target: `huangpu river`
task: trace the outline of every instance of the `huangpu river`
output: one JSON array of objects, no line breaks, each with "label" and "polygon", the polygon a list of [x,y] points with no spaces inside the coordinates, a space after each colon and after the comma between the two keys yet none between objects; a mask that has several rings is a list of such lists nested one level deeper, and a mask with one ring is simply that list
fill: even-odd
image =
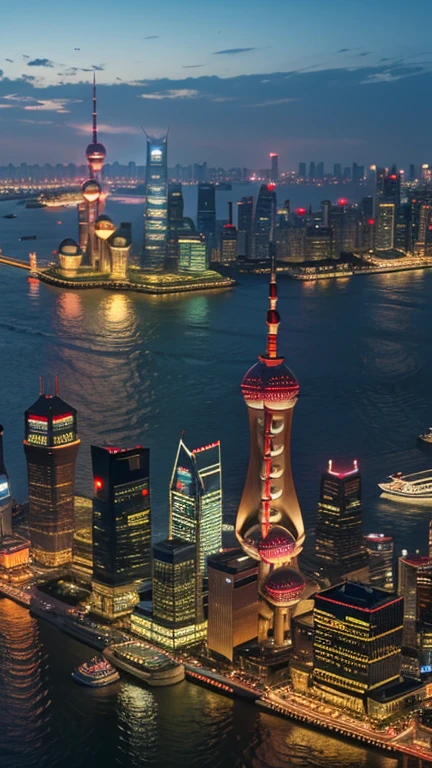
[{"label": "huangpu river", "polygon": [[[238,274],[239,285],[233,290],[162,297],[107,291],[66,291],[28,281],[26,272],[0,265],[0,423],[5,424],[5,459],[17,500],[25,500],[27,489],[23,448],[23,412],[37,399],[41,374],[50,390],[54,374],[59,374],[61,396],[77,409],[81,444],[77,472],[77,492],[91,494],[90,443],[143,444],[151,448],[153,539],[166,536],[169,479],[181,430],[190,448],[221,439],[225,520],[232,523],[245,479],[249,444],[247,416],[239,388],[242,377],[266,346],[267,276]],[[305,521],[308,547],[313,547],[320,476],[330,457],[336,466],[346,467],[357,458],[363,477],[364,532],[392,533],[397,553],[403,548],[425,551],[432,506],[383,499],[376,484],[389,473],[432,468],[432,454],[420,448],[416,436],[432,423],[432,270],[307,283],[279,278],[280,348],[300,382],[301,392],[295,411],[292,440],[294,478]],[[254,704],[229,699],[186,682],[167,689],[148,689],[124,675],[118,684],[103,690],[86,689],[71,681],[72,669],[95,653],[6,599],[0,599],[0,768],[162,767],[200,766],[231,768],[330,768],[418,766],[261,712]],[[45,260],[65,236],[76,237],[76,212],[72,209],[29,210],[13,201],[0,205],[0,216],[14,211],[17,219],[0,219],[0,245],[7,254],[25,259],[30,245]],[[117,222],[132,221],[136,251],[142,236],[142,199],[109,199],[106,211]],[[289,197],[294,206],[340,196],[337,189],[294,188],[278,190],[280,202]],[[246,186],[218,194],[218,217],[225,218],[225,202],[254,192]],[[185,189],[185,215],[194,215],[196,188]],[[36,242],[19,242],[19,236],[37,234]]]}]

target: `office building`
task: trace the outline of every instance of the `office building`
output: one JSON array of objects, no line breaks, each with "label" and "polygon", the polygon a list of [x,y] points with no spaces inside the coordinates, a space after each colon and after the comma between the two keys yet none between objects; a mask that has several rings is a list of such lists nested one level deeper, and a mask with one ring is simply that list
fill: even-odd
[{"label": "office building", "polygon": [[270,173],[270,181],[275,184],[277,184],[279,180],[278,153],[270,153],[271,166]]},{"label": "office building", "polygon": [[342,178],[342,167],[340,163],[336,163],[335,165],[334,163],[333,173],[334,177],[339,180],[343,179]]},{"label": "office building", "polygon": [[427,556],[402,554],[398,562],[398,594],[402,596],[404,601],[404,622],[403,645],[414,650],[417,646],[417,639],[416,628],[417,622],[423,622],[431,619],[432,603],[432,559]]},{"label": "office building", "polygon": [[142,260],[142,267],[146,270],[154,272],[164,271],[165,265],[168,231],[168,198],[167,141],[168,136],[157,138],[146,135],[147,141],[146,186],[145,192],[146,196],[144,215],[144,238]]},{"label": "office building", "polygon": [[346,198],[341,198],[337,205],[331,206],[329,217],[332,234],[332,256],[336,259],[340,258],[341,253],[351,252],[355,249],[357,244],[358,222],[359,216],[357,207],[348,205]]},{"label": "office building", "polygon": [[250,260],[252,256],[253,217],[254,198],[250,196],[249,197],[243,197],[237,205],[237,257],[246,260]]},{"label": "office building", "polygon": [[220,261],[224,264],[232,264],[236,261],[237,255],[237,229],[233,223],[232,208],[232,203],[228,202],[229,210],[229,218],[227,223],[223,226],[221,231],[220,252]]},{"label": "office building", "polygon": [[305,248],[305,260],[309,262],[322,261],[332,258],[332,231],[330,227],[321,227],[318,225],[315,226],[307,227],[306,231]]},{"label": "office building", "polygon": [[108,620],[115,619],[130,613],[138,601],[138,586],[143,579],[149,578],[151,573],[150,554],[151,529],[150,524],[149,450],[139,446],[127,449],[91,446],[94,491],[93,502],[93,562],[92,595],[93,610]]},{"label": "office building", "polygon": [[329,461],[328,468],[321,478],[320,499],[318,505],[315,551],[317,561],[324,566],[325,574],[335,581],[343,577],[352,578],[357,575],[358,581],[368,577],[367,554],[364,546],[362,531],[361,478],[357,462],[353,461],[353,468],[345,471],[335,470],[332,461]]},{"label": "office building", "polygon": [[309,165],[309,173],[308,175],[311,180],[316,178],[316,167],[315,162],[311,161]]},{"label": "office building", "polygon": [[306,177],[306,164],[305,162],[301,162],[299,163],[298,178],[302,179],[305,179]]},{"label": "office building", "polygon": [[394,591],[394,578],[393,569],[394,565],[393,560],[394,554],[393,537],[380,533],[372,533],[364,536],[364,544],[368,557],[369,562],[370,584],[375,587],[381,588],[390,591]]},{"label": "office building", "polygon": [[198,184],[197,220],[197,229],[199,233],[204,235],[206,241],[208,254],[210,254],[212,249],[215,245],[216,229],[216,211],[215,188],[213,184],[203,182]]},{"label": "office building", "polygon": [[189,234],[179,234],[177,238],[178,246],[178,271],[181,273],[199,273],[208,270],[208,262],[207,249],[204,235],[197,233],[191,233]]},{"label": "office building", "polygon": [[84,584],[91,584],[93,569],[93,531],[92,527],[93,509],[93,503],[91,498],[79,496],[75,496],[75,530],[73,540],[73,548],[72,571],[77,580]]},{"label": "office building", "polygon": [[277,310],[277,289],[275,272],[273,267],[269,289],[269,309],[267,313],[267,344],[266,353],[258,357],[258,362],[247,371],[242,382],[242,393],[248,408],[251,441],[248,474],[237,514],[235,527],[237,537],[244,551],[259,563],[258,587],[260,594],[258,637],[260,642],[266,641],[271,631],[276,647],[284,647],[290,627],[290,617],[305,587],[305,582],[297,567],[297,556],[301,552],[305,536],[303,521],[294,486],[290,460],[290,441],[293,412],[299,392],[299,385],[294,375],[285,364],[284,357],[278,353],[277,338],[280,320]]},{"label": "office building", "polygon": [[13,502],[9,478],[5,465],[3,442],[4,429],[3,425],[0,425],[0,540],[7,536],[12,536],[12,510]]},{"label": "office building", "polygon": [[209,595],[207,645],[210,652],[233,662],[235,649],[242,644],[256,639],[258,631],[258,562],[245,554],[242,549],[227,551],[209,558],[208,563]]},{"label": "office building", "polygon": [[197,572],[204,576],[207,572],[207,558],[220,551],[222,544],[222,484],[220,446],[220,441],[189,451],[182,437],[179,443],[170,484],[170,503],[169,536],[194,543],[197,549]]},{"label": "office building", "polygon": [[58,382],[56,377],[55,394],[45,394],[41,379],[40,396],[36,401],[25,413],[25,430],[24,449],[27,463],[29,496],[29,529],[33,558],[44,566],[53,567],[69,564],[72,560],[72,547],[74,528],[74,498],[75,464],[80,442],[77,433],[77,422],[76,411],[59,397]]},{"label": "office building", "polygon": [[175,268],[178,264],[178,234],[182,231],[184,207],[184,203],[181,183],[168,184],[168,231],[167,256],[170,261],[170,266]]},{"label": "office building", "polygon": [[364,166],[362,165],[358,165],[358,164],[354,162],[352,168],[352,179],[353,183],[357,183],[357,184],[363,181],[364,177]]},{"label": "office building", "polygon": [[195,545],[181,539],[170,538],[153,546],[152,571],[152,604],[151,611],[147,604],[141,603],[135,608],[131,618],[131,628],[134,633],[167,649],[175,650],[201,642],[205,637],[207,629],[207,622],[203,620],[202,615],[196,616],[196,570]]},{"label": "office building", "polygon": [[403,611],[403,598],[388,592],[360,584],[345,582],[318,593],[315,597],[314,624],[314,667],[313,674],[314,692],[330,703],[362,713],[366,712],[368,695],[384,686],[400,682]]},{"label": "office building", "polygon": [[276,217],[277,202],[274,184],[262,184],[260,190],[256,204],[253,227],[252,252],[252,259],[255,261],[268,261],[270,257],[270,243],[273,239]]},{"label": "office building", "polygon": [[378,250],[393,250],[395,246],[396,209],[395,203],[377,201],[376,210],[375,239],[375,248]]},{"label": "office building", "polygon": [[324,177],[324,164],[321,160],[316,166],[316,177],[318,180],[322,180]]}]

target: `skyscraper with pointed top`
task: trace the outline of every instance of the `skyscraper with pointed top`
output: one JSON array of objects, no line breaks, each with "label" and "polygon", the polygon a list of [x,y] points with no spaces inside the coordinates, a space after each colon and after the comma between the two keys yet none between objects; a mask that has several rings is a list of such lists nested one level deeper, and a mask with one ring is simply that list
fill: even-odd
[{"label": "skyscraper with pointed top", "polygon": [[277,309],[277,289],[275,269],[273,261],[269,290],[269,308],[267,314],[267,353],[258,357],[258,361],[245,375],[242,382],[242,393],[248,408],[250,431],[250,459],[247,477],[236,520],[236,534],[244,551],[259,562],[258,588],[261,598],[259,615],[258,638],[264,642],[272,632],[275,646],[283,646],[291,615],[305,587],[305,582],[297,566],[297,556],[301,552],[305,536],[303,521],[294,486],[290,457],[290,443],[293,412],[299,392],[299,384],[277,349],[277,337],[280,319]]},{"label": "skyscraper with pointed top", "polygon": [[41,378],[39,399],[25,412],[25,430],[24,449],[27,462],[29,494],[29,525],[31,545],[34,558],[40,563],[49,567],[57,567],[71,562],[74,527],[74,498],[75,464],[80,442],[77,432],[77,423],[76,410],[60,398],[57,377],[55,378],[55,394],[45,394]]},{"label": "skyscraper with pointed top", "polygon": [[168,134],[161,138],[156,138],[146,134],[147,144],[146,187],[146,197],[144,213],[144,235],[142,259],[141,266],[146,270],[154,272],[164,271],[166,258],[168,227],[168,179],[167,156],[167,144]]}]

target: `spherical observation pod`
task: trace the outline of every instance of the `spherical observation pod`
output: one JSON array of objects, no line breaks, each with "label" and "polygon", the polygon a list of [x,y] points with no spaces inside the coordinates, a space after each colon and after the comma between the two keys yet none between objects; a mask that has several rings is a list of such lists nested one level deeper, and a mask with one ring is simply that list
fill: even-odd
[{"label": "spherical observation pod", "polygon": [[81,191],[84,198],[88,203],[93,203],[100,199],[101,193],[101,188],[98,182],[93,179],[89,179],[82,184]]},{"label": "spherical observation pod", "polygon": [[270,529],[266,537],[260,540],[258,544],[258,552],[262,560],[269,564],[280,564],[288,562],[292,556],[295,549],[295,540],[293,535],[286,529],[278,525],[273,525]]},{"label": "spherical observation pod", "polygon": [[290,567],[281,567],[271,572],[264,583],[263,594],[269,602],[276,606],[288,606],[298,601],[306,585],[304,578],[298,571]]}]

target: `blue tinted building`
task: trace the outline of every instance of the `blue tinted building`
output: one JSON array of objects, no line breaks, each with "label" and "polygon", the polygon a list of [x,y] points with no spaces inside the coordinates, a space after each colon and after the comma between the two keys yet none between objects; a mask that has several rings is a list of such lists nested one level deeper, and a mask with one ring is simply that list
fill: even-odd
[{"label": "blue tinted building", "polygon": [[146,195],[146,200],[144,214],[144,235],[142,267],[150,271],[162,271],[165,265],[167,242],[168,217],[167,158],[167,135],[162,138],[155,138],[147,135]]},{"label": "blue tinted building", "polygon": [[275,224],[277,206],[275,188],[275,184],[263,184],[260,189],[256,205],[253,229],[252,252],[252,259],[262,261],[266,260],[270,258],[270,242],[273,237],[273,232]]}]

